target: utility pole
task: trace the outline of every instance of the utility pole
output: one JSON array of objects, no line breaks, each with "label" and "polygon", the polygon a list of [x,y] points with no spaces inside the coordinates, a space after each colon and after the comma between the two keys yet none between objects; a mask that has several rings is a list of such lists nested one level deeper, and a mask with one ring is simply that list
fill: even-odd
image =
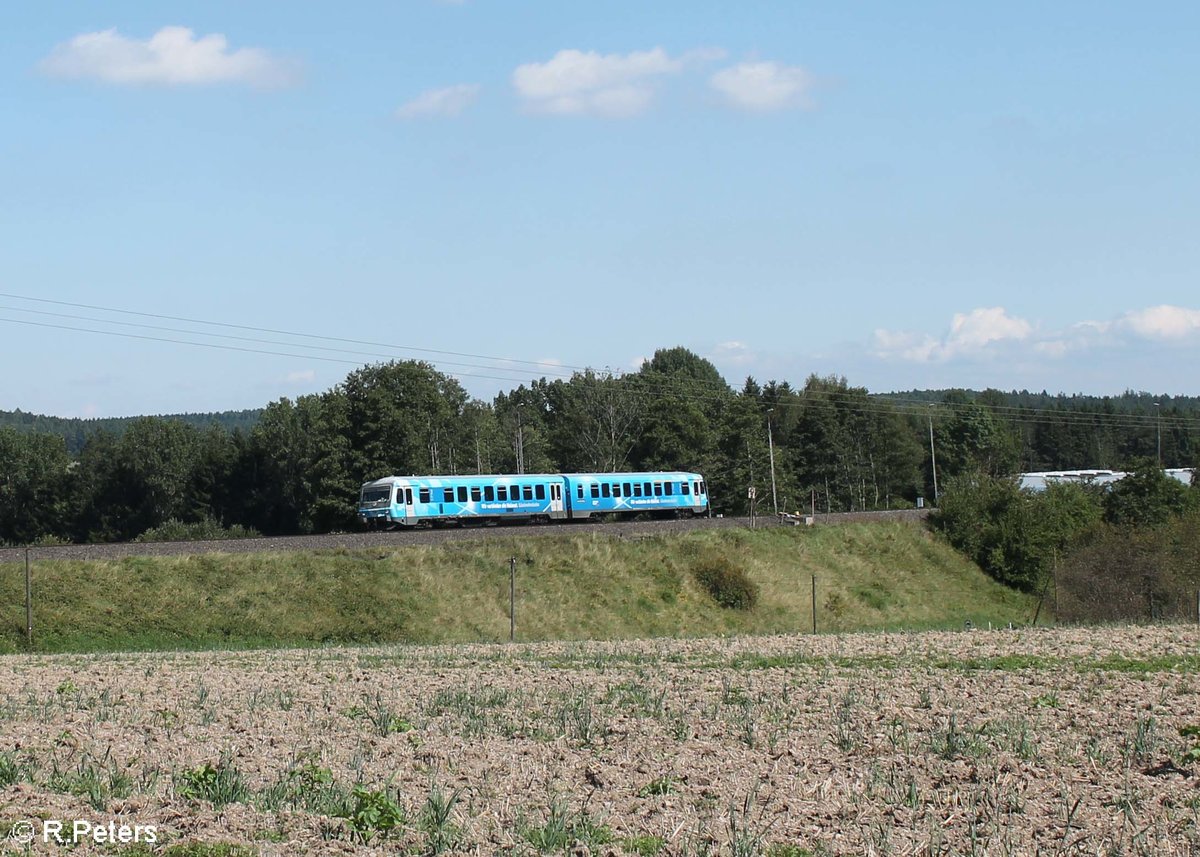
[{"label": "utility pole", "polygon": [[1156,409],[1157,446],[1157,459],[1160,470],[1163,466],[1162,451],[1161,422],[1161,407],[1159,402],[1153,402]]},{"label": "utility pole", "polygon": [[778,511],[776,485],[775,471],[773,451],[773,438],[771,422],[771,415],[774,411],[774,407],[767,410],[767,419],[769,450],[769,455],[771,475],[773,512],[778,518]]},{"label": "utility pole", "polygon": [[929,422],[929,431],[934,494],[934,504],[936,507],[938,500],[938,487],[936,465],[936,456],[934,442],[934,432],[932,420],[932,411],[931,409],[928,416]]},{"label": "utility pole", "polygon": [[747,438],[746,444],[749,467],[750,483],[748,490],[748,498],[749,512],[752,529],[756,526],[755,518],[756,508],[756,488],[754,480],[753,459],[751,452],[749,440]]}]

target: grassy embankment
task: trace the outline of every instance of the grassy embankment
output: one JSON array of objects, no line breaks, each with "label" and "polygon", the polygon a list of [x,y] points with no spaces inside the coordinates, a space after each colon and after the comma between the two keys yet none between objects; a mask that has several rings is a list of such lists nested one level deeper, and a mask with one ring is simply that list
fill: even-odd
[{"label": "grassy embankment", "polygon": [[[368,550],[130,558],[113,561],[37,561],[33,567],[35,648],[44,652],[310,645],[328,643],[497,641],[508,639],[508,557],[517,555],[517,633],[520,640],[618,638],[810,631],[812,619],[811,575],[817,576],[818,627],[821,632],[875,629],[961,628],[968,618],[978,626],[1030,621],[1035,605],[1030,598],[1003,587],[916,524],[878,523],[812,529],[713,530],[634,540],[592,532],[523,540],[519,535],[478,542]],[[744,569],[760,591],[757,605],[748,610],[721,608],[695,580],[691,570],[716,556]],[[24,649],[23,565],[0,564],[0,653]]]}]

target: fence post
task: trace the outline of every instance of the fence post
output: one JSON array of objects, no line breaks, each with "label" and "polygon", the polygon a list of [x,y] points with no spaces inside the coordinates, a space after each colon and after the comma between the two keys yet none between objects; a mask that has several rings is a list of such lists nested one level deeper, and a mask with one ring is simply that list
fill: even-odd
[{"label": "fence post", "polygon": [[30,550],[26,546],[25,555],[25,596],[26,626],[27,642],[30,649],[32,649],[33,643],[32,604],[31,569],[30,558]]},{"label": "fence post", "polygon": [[516,622],[515,609],[515,580],[516,560],[515,556],[510,559],[510,642],[515,642],[515,626]]},{"label": "fence post", "polygon": [[1059,615],[1058,587],[1057,584],[1057,549],[1055,548],[1053,552],[1052,576],[1053,582],[1053,603],[1054,619],[1055,625],[1060,624]]},{"label": "fence post", "polygon": [[812,627],[814,636],[817,632],[817,612],[816,589],[816,578],[814,573],[812,576]]}]

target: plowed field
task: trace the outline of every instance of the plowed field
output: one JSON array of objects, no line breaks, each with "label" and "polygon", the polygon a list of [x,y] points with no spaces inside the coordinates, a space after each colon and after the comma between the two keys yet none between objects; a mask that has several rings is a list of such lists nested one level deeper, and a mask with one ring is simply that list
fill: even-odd
[{"label": "plowed field", "polygon": [[[1200,723],[1200,632],[1194,626],[1083,630],[1014,630],[892,635],[804,636],[612,643],[418,647],[84,656],[10,656],[0,660],[0,831],[28,818],[38,829],[34,853],[68,853],[39,834],[46,819],[150,826],[180,854],[216,853],[195,843],[229,843],[222,853],[731,854],[1200,854],[1200,737],[1181,733]],[[141,853],[133,846],[89,842],[71,853]]]}]

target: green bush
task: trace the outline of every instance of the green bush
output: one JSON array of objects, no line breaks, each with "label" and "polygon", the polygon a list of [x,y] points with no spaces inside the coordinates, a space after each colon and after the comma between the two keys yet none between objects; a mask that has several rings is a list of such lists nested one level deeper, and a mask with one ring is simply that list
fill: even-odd
[{"label": "green bush", "polygon": [[726,608],[742,610],[748,610],[754,607],[758,600],[759,588],[749,577],[743,568],[733,563],[728,557],[718,556],[699,560],[693,567],[692,573],[698,584],[708,592],[719,605]]},{"label": "green bush", "polygon": [[225,527],[213,519],[207,518],[200,521],[186,523],[177,519],[171,519],[157,527],[150,528],[133,540],[137,542],[192,541],[253,538],[259,537],[260,533],[253,529],[237,525]]},{"label": "green bush", "polygon": [[1015,479],[974,474],[960,476],[950,480],[930,521],[932,526],[944,534],[950,544],[968,556],[997,581],[1027,592],[1037,592],[1044,586],[1056,555],[1060,556],[1079,538],[1096,526],[1101,517],[1101,501],[1097,492],[1078,484],[1051,485],[1041,492],[1020,490]]},{"label": "green bush", "polygon": [[1182,514],[1190,508],[1195,508],[1198,494],[1171,477],[1154,460],[1141,460],[1129,475],[1114,484],[1104,498],[1104,513],[1106,521],[1117,526],[1159,526]]}]

